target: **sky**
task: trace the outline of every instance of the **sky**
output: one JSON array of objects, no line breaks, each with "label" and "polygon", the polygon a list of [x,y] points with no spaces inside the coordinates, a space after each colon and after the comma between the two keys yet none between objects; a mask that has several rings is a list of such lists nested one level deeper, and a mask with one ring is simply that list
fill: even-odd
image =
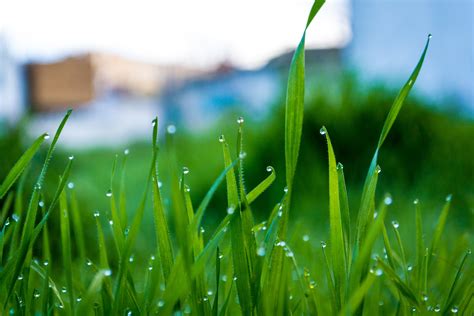
[{"label": "sky", "polygon": [[[229,61],[243,68],[253,68],[264,64],[269,58],[294,48],[300,39],[313,0],[171,0],[135,0],[131,1],[111,0],[0,0],[0,30],[7,40],[10,53],[21,61],[50,61],[71,54],[94,51],[115,53],[127,57],[160,64],[176,64],[203,67],[213,66],[223,61]],[[348,0],[331,0],[324,5],[311,27],[322,30],[309,32],[306,41],[307,48],[329,48],[345,46],[351,39],[350,17]]]}]

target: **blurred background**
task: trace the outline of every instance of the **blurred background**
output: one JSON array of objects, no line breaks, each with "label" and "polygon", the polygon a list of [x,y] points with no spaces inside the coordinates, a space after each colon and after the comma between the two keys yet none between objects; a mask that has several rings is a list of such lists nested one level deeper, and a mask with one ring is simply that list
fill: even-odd
[{"label": "blurred background", "polygon": [[[231,144],[235,143],[237,116],[245,117],[246,178],[249,190],[266,176],[265,166],[275,166],[278,181],[256,202],[255,214],[261,220],[280,199],[284,184],[284,102],[288,69],[293,51],[301,36],[312,0],[166,1],[19,0],[0,3],[0,180],[34,137],[44,132],[54,133],[67,108],[75,109],[62,135],[58,154],[51,165],[52,173],[48,179],[52,191],[65,164],[66,155],[75,154],[76,160],[71,178],[82,208],[90,215],[96,209],[108,209],[105,193],[110,188],[110,174],[115,156],[122,167],[125,148],[129,151],[125,181],[129,207],[133,210],[144,188],[150,153],[151,120],[158,115],[161,136],[170,123],[177,128],[175,144],[179,165],[190,167],[189,183],[195,203],[199,202],[224,166],[217,137],[223,132]],[[355,214],[363,181],[385,117],[398,91],[417,62],[429,33],[434,35],[421,73],[381,153],[382,174],[378,194],[392,193],[394,203],[392,218],[406,217],[412,219],[414,198],[420,198],[427,217],[436,217],[447,194],[454,194],[453,225],[473,230],[474,205],[474,2],[470,0],[328,0],[308,32],[306,41],[307,87],[305,119],[295,198],[294,222],[305,221],[305,227],[323,226],[327,219],[327,150],[318,130],[324,124],[330,132],[337,157],[344,165],[352,209]],[[225,214],[225,191],[221,188],[211,205],[207,226]],[[166,191],[168,143],[162,141],[161,148],[163,187]],[[35,159],[29,174],[35,174],[42,163],[44,153]]]}]

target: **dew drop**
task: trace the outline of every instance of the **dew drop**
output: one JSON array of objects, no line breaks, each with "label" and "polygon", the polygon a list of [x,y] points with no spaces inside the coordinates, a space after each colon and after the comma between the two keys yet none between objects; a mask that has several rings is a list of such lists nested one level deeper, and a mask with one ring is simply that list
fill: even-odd
[{"label": "dew drop", "polygon": [[472,250],[471,249],[467,249],[467,253],[466,251],[467,255],[471,255],[472,254]]},{"label": "dew drop", "polygon": [[224,274],[221,278],[221,279],[223,282],[227,282],[228,278],[227,279],[227,275]]},{"label": "dew drop", "polygon": [[68,157],[69,160],[73,160],[74,158],[74,156],[72,155]]},{"label": "dew drop", "polygon": [[432,38],[432,34],[431,33],[428,35],[428,39],[431,39]]},{"label": "dew drop", "polygon": [[61,292],[64,293],[62,294],[67,293],[67,288],[66,287],[62,287],[61,290]]},{"label": "dew drop", "polygon": [[235,209],[233,206],[231,206],[227,208],[227,213],[230,215],[234,213]]},{"label": "dew drop", "polygon": [[204,227],[201,227],[200,229],[200,233],[203,234],[205,233],[205,231]]},{"label": "dew drop", "polygon": [[132,263],[134,262],[134,255],[131,255],[129,258],[129,262]]},{"label": "dew drop", "polygon": [[327,247],[327,245],[325,241],[321,241],[321,246],[323,249]]},{"label": "dew drop", "polygon": [[162,188],[162,184],[163,185],[161,181],[158,181],[158,188]]},{"label": "dew drop", "polygon": [[35,298],[39,298],[40,297],[40,293],[38,289],[34,289],[33,293],[33,297]]},{"label": "dew drop", "polygon": [[44,201],[39,201],[38,205],[40,206],[38,207],[42,207],[40,208],[44,207],[45,204]]},{"label": "dew drop", "polygon": [[47,260],[46,259],[43,263],[44,266],[48,266],[49,265],[49,261]]},{"label": "dew drop", "polygon": [[338,162],[336,167],[338,171],[339,170],[343,170],[343,164],[339,162]]},{"label": "dew drop", "polygon": [[407,270],[410,271],[414,270],[413,269],[413,266],[409,264],[407,266]]},{"label": "dew drop", "polygon": [[446,202],[450,202],[452,199],[452,194],[450,194],[446,197],[445,201],[446,199]]},{"label": "dew drop", "polygon": [[305,234],[306,235],[303,235],[302,239],[304,240],[302,241],[308,242],[310,238],[309,235]]},{"label": "dew drop", "polygon": [[375,268],[374,274],[377,276],[381,276],[383,274],[383,270],[379,268],[377,268],[376,270]]},{"label": "dew drop", "polygon": [[73,182],[69,182],[68,184],[68,188],[71,189],[75,188],[74,187],[74,183]]},{"label": "dew drop", "polygon": [[245,159],[247,155],[246,152],[240,152],[239,155],[239,159]]},{"label": "dew drop", "polygon": [[213,295],[213,291],[212,290],[208,290],[207,294],[208,296],[212,296]]},{"label": "dew drop", "polygon": [[266,169],[267,172],[272,172],[273,171],[273,167],[271,166],[267,166]]},{"label": "dew drop", "polygon": [[100,216],[100,212],[98,210],[94,212],[93,215],[95,217],[99,217]]},{"label": "dew drop", "polygon": [[218,139],[220,143],[224,143],[225,142],[225,138],[224,135],[220,135],[218,138]]},{"label": "dew drop", "polygon": [[192,310],[190,306],[191,305],[186,305],[184,308],[183,312],[186,314],[190,314]]},{"label": "dew drop", "polygon": [[105,271],[104,269],[104,276],[111,276],[112,275],[112,271],[110,269],[106,269]]},{"label": "dew drop", "polygon": [[244,118],[243,117],[239,117],[237,120],[237,122],[240,126],[241,125],[244,123]]},{"label": "dew drop", "polygon": [[11,216],[14,221],[17,222],[21,219],[20,218],[17,214],[13,213],[15,214],[11,214],[13,215]]},{"label": "dew drop", "polygon": [[153,119],[151,124],[154,128],[156,126],[157,120],[155,119]]},{"label": "dew drop", "polygon": [[423,293],[422,296],[422,300],[426,302],[426,300],[427,302],[429,298],[427,294],[425,293]]},{"label": "dew drop", "polygon": [[454,305],[453,307],[452,305],[451,312],[454,313],[458,313],[459,309],[458,306]]},{"label": "dew drop", "polygon": [[379,174],[381,173],[381,168],[378,164],[375,169],[376,173]]},{"label": "dew drop", "polygon": [[259,247],[257,251],[257,255],[261,257],[265,256],[266,250],[265,251],[265,247],[262,246],[260,247]]},{"label": "dew drop", "polygon": [[153,270],[153,266],[149,265],[151,266],[148,266],[148,270],[151,271]]},{"label": "dew drop", "polygon": [[175,134],[177,129],[176,130],[176,126],[172,124],[171,124],[167,126],[167,133],[170,134]]},{"label": "dew drop", "polygon": [[188,172],[190,172],[188,167],[183,167],[182,170],[183,174],[186,175],[190,173]]},{"label": "dew drop", "polygon": [[113,220],[109,220],[109,225],[112,226],[113,224]]},{"label": "dew drop", "polygon": [[110,189],[108,189],[106,193],[106,197],[112,197],[112,190]]},{"label": "dew drop", "polygon": [[378,214],[378,212],[374,212],[373,217],[374,219],[377,218]]},{"label": "dew drop", "polygon": [[313,280],[311,280],[309,284],[310,289],[314,289],[317,285],[315,281]]},{"label": "dew drop", "polygon": [[400,228],[399,227],[399,225],[398,221],[395,220],[391,222],[392,226],[396,229]]},{"label": "dew drop", "polygon": [[4,221],[4,226],[9,226],[10,225],[10,221],[9,218],[6,218],[5,223]]},{"label": "dew drop", "polygon": [[205,302],[209,300],[210,299],[206,296],[205,296],[201,299]]},{"label": "dew drop", "polygon": [[224,256],[221,252],[218,257],[219,259],[223,259]]},{"label": "dew drop", "polygon": [[419,205],[419,200],[417,197],[413,202],[413,204],[417,205],[418,203]]},{"label": "dew drop", "polygon": [[82,297],[80,296],[79,295],[76,299],[77,302],[81,302],[82,301]]},{"label": "dew drop", "polygon": [[129,149],[125,149],[124,151],[124,155],[129,155],[129,151],[130,153]]},{"label": "dew drop", "polygon": [[392,197],[390,196],[386,196],[384,199],[385,206],[386,205],[391,205],[393,201]]},{"label": "dew drop", "polygon": [[291,257],[289,258],[294,257],[294,253],[290,250],[287,250],[285,254],[286,256],[287,257]]},{"label": "dew drop", "polygon": [[47,132],[44,136],[44,138],[45,140],[50,139],[50,136]]},{"label": "dew drop", "polygon": [[162,307],[166,304],[165,303],[163,300],[159,300],[157,305],[159,306],[157,307]]},{"label": "dew drop", "polygon": [[326,128],[323,126],[319,129],[321,130],[319,131],[321,135],[325,135],[327,132]]},{"label": "dew drop", "polygon": [[434,307],[433,311],[437,313],[441,311],[441,308],[439,304],[438,304]]},{"label": "dew drop", "polygon": [[24,276],[23,278],[23,274],[18,275],[18,278],[17,279],[21,281],[22,279],[23,281]]},{"label": "dew drop", "polygon": [[87,259],[86,264],[88,266],[92,266],[92,261],[89,259]]},{"label": "dew drop", "polygon": [[284,187],[284,193],[288,193],[288,187]]},{"label": "dew drop", "polygon": [[235,281],[238,279],[237,276],[234,276],[233,279]]}]

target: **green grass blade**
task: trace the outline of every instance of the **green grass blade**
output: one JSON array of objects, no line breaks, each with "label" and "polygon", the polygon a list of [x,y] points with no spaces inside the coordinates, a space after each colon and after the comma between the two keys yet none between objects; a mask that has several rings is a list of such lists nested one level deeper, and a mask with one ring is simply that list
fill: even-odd
[{"label": "green grass blade", "polygon": [[350,297],[344,307],[339,314],[340,316],[347,315],[353,315],[357,310],[362,302],[365,298],[367,293],[373,284],[376,279],[376,275],[373,273],[369,273],[366,277],[362,282],[359,287],[352,292]]},{"label": "green grass blade", "polygon": [[432,257],[435,253],[438,247],[439,247],[439,243],[447,220],[447,216],[448,216],[451,203],[451,195],[449,195],[446,199],[446,201],[444,205],[438,220],[435,230],[433,234],[432,241],[430,247],[429,253],[429,257],[430,263]]},{"label": "green grass blade", "polygon": [[316,0],[313,5],[310,12],[302,38],[296,49],[291,62],[288,79],[286,99],[285,118],[285,151],[286,173],[286,182],[290,195],[292,190],[294,174],[295,174],[301,138],[303,121],[305,85],[305,54],[304,50],[306,31],[313,19],[324,3],[324,0]]},{"label": "green grass blade", "polygon": [[155,175],[153,181],[153,207],[154,215],[155,231],[156,239],[158,247],[158,251],[161,260],[164,278],[166,283],[170,274],[173,263],[173,250],[171,241],[169,231],[167,220],[165,215],[160,192],[157,171],[156,173],[156,169],[154,173]]},{"label": "green grass blade", "polygon": [[408,80],[402,88],[391,107],[383,126],[378,143],[365,180],[358,216],[357,237],[357,246],[360,246],[365,236],[366,226],[370,223],[369,206],[372,199],[372,195],[371,192],[372,188],[374,171],[376,170],[378,154],[382,145],[386,138],[397,117],[400,110],[403,105],[405,100],[413,86],[421,69],[429,44],[431,36],[430,34],[418,62]]},{"label": "green grass blade", "polygon": [[70,197],[70,204],[71,206],[70,211],[73,228],[74,236],[74,241],[77,247],[79,257],[81,261],[84,261],[86,256],[86,245],[85,247],[86,242],[83,228],[82,217],[80,212],[78,200],[77,199],[75,190],[72,187]]},{"label": "green grass blade", "polygon": [[67,304],[69,313],[74,313],[74,291],[73,282],[72,267],[71,246],[70,225],[69,216],[69,212],[67,202],[66,191],[65,193],[64,189],[60,196],[59,202],[60,214],[60,223],[61,245],[61,249],[63,260],[64,273],[66,281],[68,292],[69,300],[69,304]]},{"label": "green grass blade", "polygon": [[266,167],[267,172],[270,172],[270,175],[268,176],[252,190],[248,193],[246,197],[248,204],[250,204],[256,199],[273,183],[276,178],[276,176],[274,168],[270,166]]},{"label": "green grass blade", "polygon": [[405,298],[414,306],[419,309],[420,308],[420,304],[419,300],[416,295],[413,291],[411,287],[404,282],[396,273],[392,268],[379,258],[377,261],[380,267],[387,276],[390,281],[394,284],[399,291],[401,295]]},{"label": "green grass blade", "polygon": [[346,186],[343,168],[343,164],[338,163],[336,167],[337,168],[339,191],[340,205],[342,222],[344,239],[345,250],[347,270],[345,271],[350,271],[350,260],[352,249],[351,247],[352,243],[351,228],[351,221],[349,208],[349,204]]},{"label": "green grass blade", "polygon": [[41,145],[48,136],[48,134],[44,133],[36,139],[33,143],[23,154],[15,164],[10,170],[6,177],[3,181],[0,186],[0,199],[2,199],[11,187],[16,181],[29,164],[31,160],[39,149]]},{"label": "green grass blade", "polygon": [[346,264],[345,260],[346,258],[343,228],[342,219],[340,208],[340,201],[338,175],[334,152],[329,135],[325,127],[320,130],[326,137],[328,150],[329,172],[329,209],[330,231],[330,248],[334,282],[334,287],[337,289],[335,298],[337,310],[341,310],[341,305],[344,300],[344,296],[346,289],[346,283],[345,281],[347,277]]}]

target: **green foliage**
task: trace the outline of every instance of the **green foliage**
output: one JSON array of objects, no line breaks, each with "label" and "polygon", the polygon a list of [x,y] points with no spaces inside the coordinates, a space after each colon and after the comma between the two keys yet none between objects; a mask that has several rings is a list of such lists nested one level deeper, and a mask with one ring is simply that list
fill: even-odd
[{"label": "green foliage", "polygon": [[[414,205],[415,238],[408,240],[399,230],[400,223],[393,221],[389,232],[385,224],[393,199],[387,194],[379,204],[376,193],[380,170],[378,163],[379,153],[421,68],[427,49],[427,44],[415,69],[393,104],[386,118],[364,185],[356,223],[352,225],[351,207],[342,164],[338,163],[328,131],[324,126],[319,132],[326,137],[329,169],[329,243],[322,242],[320,252],[308,237],[297,230],[289,235],[291,197],[299,193],[296,184],[301,180],[296,169],[303,130],[304,88],[304,42],[306,30],[325,1],[316,1],[311,10],[302,39],[295,52],[289,71],[284,133],[286,186],[280,201],[273,207],[266,221],[255,222],[256,201],[276,180],[275,168],[268,166],[266,170],[269,174],[251,190],[247,191],[243,165],[248,159],[244,147],[244,120],[238,119],[236,158],[223,135],[219,137],[224,165],[195,211],[191,197],[187,167],[179,172],[172,134],[167,134],[169,180],[161,182],[158,154],[158,119],[153,120],[151,160],[142,195],[133,213],[128,211],[126,163],[127,154],[114,159],[110,184],[106,197],[109,201],[109,211],[89,211],[76,200],[75,186],[67,185],[73,161],[70,157],[52,198],[45,197],[44,183],[55,146],[70,113],[62,121],[47,153],[27,207],[22,204],[27,168],[45,137],[39,137],[11,169],[1,187],[0,198],[4,199],[0,217],[0,314],[71,314],[131,315],[136,314],[257,315],[318,314],[347,315],[457,313],[472,314],[474,309],[472,276],[474,272],[468,249],[469,235],[449,236],[455,247],[444,244],[443,239],[451,201],[448,197],[435,228],[427,231],[421,213],[419,200]],[[225,179],[228,203],[218,208],[224,217],[207,239],[201,225],[214,196]],[[149,210],[153,218],[154,240],[150,236],[145,245],[138,242]],[[58,239],[61,251],[52,253],[50,243]],[[55,218],[59,226],[59,238],[51,232]],[[121,175],[119,189],[115,190],[117,173]],[[95,230],[94,238],[88,237],[90,230]],[[377,255],[382,243],[384,255]],[[93,217],[95,225],[87,225]]]}]

